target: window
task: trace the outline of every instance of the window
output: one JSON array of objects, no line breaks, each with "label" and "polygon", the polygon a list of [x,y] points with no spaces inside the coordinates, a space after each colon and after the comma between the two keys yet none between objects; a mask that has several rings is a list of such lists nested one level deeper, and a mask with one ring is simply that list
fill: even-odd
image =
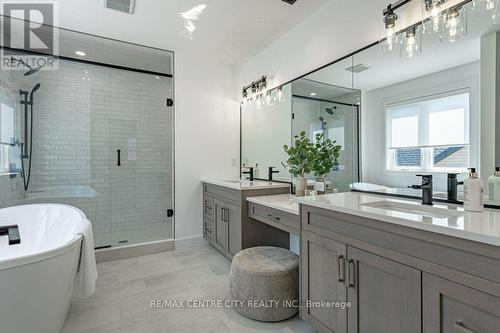
[{"label": "window", "polygon": [[387,108],[387,170],[411,171],[448,172],[452,171],[461,172],[465,171],[469,166],[470,151],[469,146],[469,95],[468,91],[455,92],[391,105]]}]

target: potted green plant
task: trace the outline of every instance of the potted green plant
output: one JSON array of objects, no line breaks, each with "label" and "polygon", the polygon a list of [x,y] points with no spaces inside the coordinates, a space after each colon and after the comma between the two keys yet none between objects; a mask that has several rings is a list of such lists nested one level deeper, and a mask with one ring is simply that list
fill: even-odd
[{"label": "potted green plant", "polygon": [[326,187],[326,177],[338,163],[338,159],[340,155],[341,145],[337,145],[335,141],[328,139],[325,140],[323,133],[316,135],[316,140],[311,151],[313,152],[313,158],[312,171],[316,178],[315,185],[315,189],[320,194],[325,193]]},{"label": "potted green plant", "polygon": [[307,185],[307,180],[305,176],[313,171],[313,161],[315,153],[313,151],[314,145],[306,135],[305,131],[301,131],[296,138],[294,145],[290,147],[287,145],[284,146],[284,150],[288,155],[288,160],[283,164],[296,179],[296,189],[295,191],[297,196],[304,196]]}]

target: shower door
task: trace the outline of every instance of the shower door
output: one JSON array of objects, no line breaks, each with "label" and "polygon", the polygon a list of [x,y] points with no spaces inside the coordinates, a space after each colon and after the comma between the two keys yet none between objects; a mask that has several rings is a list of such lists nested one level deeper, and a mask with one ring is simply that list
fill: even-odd
[{"label": "shower door", "polygon": [[107,118],[107,153],[109,165],[109,177],[108,216],[110,223],[111,238],[109,240],[111,246],[146,242],[173,238],[173,108],[167,101],[172,98],[172,78],[162,77],[122,70],[110,70],[109,83],[109,96]]}]

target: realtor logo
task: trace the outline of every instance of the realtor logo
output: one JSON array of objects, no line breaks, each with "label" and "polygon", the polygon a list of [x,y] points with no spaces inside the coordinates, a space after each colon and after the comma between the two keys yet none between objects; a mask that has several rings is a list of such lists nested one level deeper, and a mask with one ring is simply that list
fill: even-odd
[{"label": "realtor logo", "polygon": [[55,58],[59,53],[59,37],[58,28],[54,27],[58,25],[58,3],[54,2],[45,2],[1,2],[2,18],[2,32],[1,36],[2,40],[1,69],[25,70],[29,70],[36,67],[45,70],[56,69],[57,62]]}]

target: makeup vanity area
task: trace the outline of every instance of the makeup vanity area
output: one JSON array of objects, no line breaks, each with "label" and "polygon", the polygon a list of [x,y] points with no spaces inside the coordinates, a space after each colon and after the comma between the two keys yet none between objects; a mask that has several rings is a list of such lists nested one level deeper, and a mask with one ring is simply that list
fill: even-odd
[{"label": "makeup vanity area", "polygon": [[[241,107],[241,164],[263,170],[271,168],[279,172],[273,177],[280,183],[268,182],[261,171],[253,182],[235,180],[231,185],[204,181],[204,207],[205,239],[228,258],[247,247],[265,245],[289,248],[295,236],[300,257],[301,318],[311,324],[320,332],[416,332],[500,333],[500,202],[488,200],[487,180],[500,162],[500,129],[493,126],[500,118],[500,107],[496,104],[498,73],[490,69],[500,65],[496,51],[500,41],[500,26],[492,25],[484,13],[470,14],[467,36],[453,43],[445,43],[421,34],[425,48],[411,57],[402,57],[402,53],[384,53],[378,43],[280,87],[281,99],[259,106],[255,103],[243,103]],[[282,147],[293,145],[297,134],[303,130],[312,141],[318,133],[342,146],[337,165],[325,178],[338,193],[297,197],[289,194],[296,182],[282,163],[288,159]],[[479,167],[481,177],[485,183],[485,212],[469,212],[457,201],[447,201],[449,174],[458,174],[459,187],[468,167]],[[421,204],[422,191],[415,189],[421,181],[417,174],[433,175],[434,205]],[[463,189],[454,189],[459,201],[463,200]],[[308,175],[308,183],[314,183],[314,176]],[[336,302],[348,305],[341,309]]]}]

